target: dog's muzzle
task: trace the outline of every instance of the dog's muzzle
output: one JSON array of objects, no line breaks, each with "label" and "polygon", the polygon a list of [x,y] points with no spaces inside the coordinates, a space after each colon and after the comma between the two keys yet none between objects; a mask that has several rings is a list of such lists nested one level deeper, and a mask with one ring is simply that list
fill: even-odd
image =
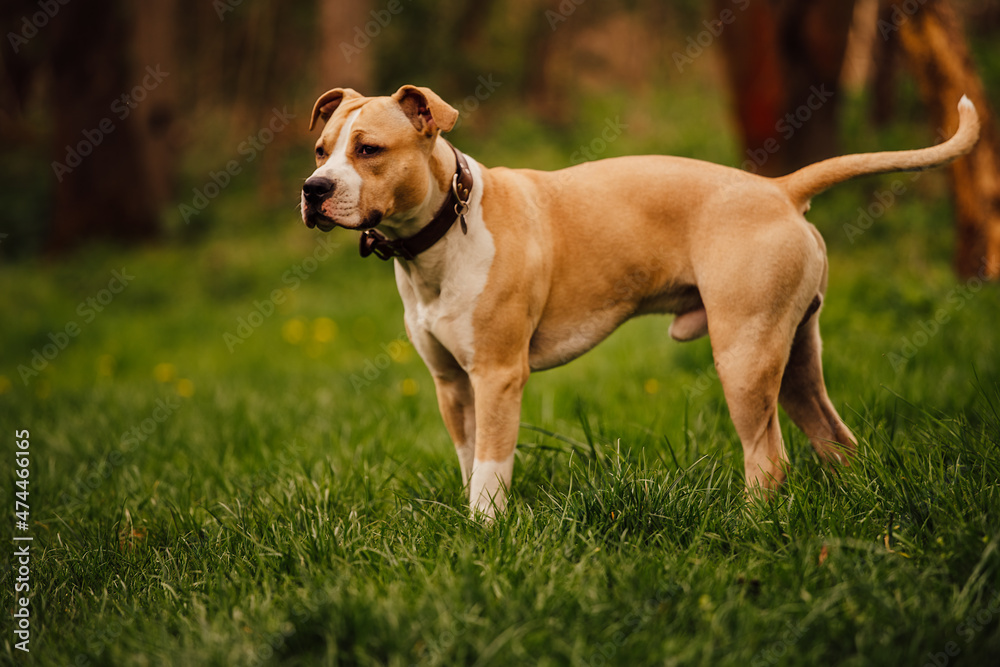
[{"label": "dog's muzzle", "polygon": [[305,212],[305,221],[307,226],[311,228],[318,226],[324,231],[332,230],[332,225],[322,224],[328,221],[332,223],[321,211],[322,204],[333,194],[336,186],[334,181],[324,177],[314,176],[306,180],[302,188]]}]

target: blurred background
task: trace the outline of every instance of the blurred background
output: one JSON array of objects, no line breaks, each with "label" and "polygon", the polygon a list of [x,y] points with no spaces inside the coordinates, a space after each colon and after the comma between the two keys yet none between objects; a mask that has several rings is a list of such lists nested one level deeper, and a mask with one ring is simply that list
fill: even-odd
[{"label": "blurred background", "polygon": [[[431,86],[463,113],[452,140],[486,164],[551,168],[623,153],[669,153],[709,159],[775,176],[845,149],[868,150],[922,146],[954,131],[956,101],[964,91],[974,100],[989,125],[977,155],[953,169],[948,187],[956,200],[954,263],[961,275],[974,275],[988,256],[1000,261],[1000,190],[994,120],[1000,64],[998,0],[622,0],[611,2],[580,0],[320,0],[286,3],[270,0],[98,0],[7,0],[1,10],[4,39],[0,85],[0,256],[59,255],[97,240],[117,244],[191,242],[221,226],[237,232],[259,223],[269,227],[294,221],[299,184],[310,173],[308,114],[316,97],[330,87],[353,87],[369,95],[392,93],[403,82]],[[867,133],[863,145],[844,145],[842,137],[860,128]],[[905,122],[926,130],[914,141],[897,130]]]},{"label": "blurred background", "polygon": [[[276,631],[292,623],[285,664],[319,664],[339,650],[351,664],[424,664],[437,636],[455,638],[437,664],[467,664],[492,650],[495,664],[525,663],[530,655],[555,655],[550,664],[582,664],[593,643],[605,647],[633,610],[649,607],[654,578],[682,582],[676,601],[656,602],[656,622],[620,648],[619,662],[641,664],[659,649],[683,664],[756,664],[779,628],[801,628],[795,653],[811,664],[923,661],[963,635],[956,629],[992,599],[995,576],[1000,288],[1000,185],[995,110],[1000,104],[1000,0],[204,0],[2,0],[0,24],[0,426],[31,431],[31,533],[41,554],[32,573],[32,624],[44,664],[269,664]],[[969,94],[985,123],[976,151],[945,169],[857,178],[815,198],[809,216],[829,246],[830,282],[822,313],[824,375],[832,401],[861,442],[862,460],[843,478],[826,475],[799,429],[781,419],[793,470],[787,510],[744,514],[742,447],[732,426],[707,338],[681,345],[668,340],[665,318],[637,318],[576,362],[532,377],[524,395],[509,539],[494,540],[468,524],[458,464],[438,410],[432,378],[406,338],[391,265],[359,257],[357,232],[308,230],[298,216],[300,186],[315,168],[309,114],[317,97],[334,86],[385,96],[407,82],[431,87],[462,113],[449,140],[484,165],[553,169],[617,155],[673,153],[775,176],[836,153],[919,148],[951,135],[960,95]],[[652,479],[673,504],[615,515],[615,494],[647,498]],[[960,649],[972,663],[997,645],[991,630]],[[0,607],[12,608],[14,568],[1,567]],[[14,467],[0,478],[0,498],[13,499]],[[482,566],[516,553],[513,573]],[[638,471],[622,477],[621,459]]]},{"label": "blurred background", "polygon": [[[314,169],[309,114],[316,98],[331,87],[352,87],[368,95],[390,94],[405,82],[433,87],[462,114],[450,140],[485,165],[552,169],[623,154],[671,154],[702,159],[776,176],[832,154],[927,147],[955,131],[957,99],[968,93],[984,121],[982,140],[972,154],[941,170],[860,178],[817,198],[809,215],[825,237],[831,258],[831,294],[823,317],[845,364],[830,358],[829,381],[891,386],[954,396],[955,386],[939,382],[940,364],[987,372],[999,363],[991,345],[962,343],[963,325],[951,323],[928,341],[940,354],[916,354],[908,335],[942,312],[981,327],[996,290],[980,289],[1000,268],[1000,165],[993,111],[1000,102],[1000,0],[684,0],[680,2],[563,0],[329,0],[280,3],[273,0],[10,0],[4,3],[0,127],[0,308],[4,315],[0,394],[23,394],[14,409],[32,412],[107,386],[110,401],[167,392],[218,403],[218,396],[267,397],[280,385],[356,415],[371,400],[429,410],[428,447],[441,438],[430,380],[410,346],[385,369],[370,366],[402,335],[401,308],[389,266],[357,257],[357,235],[340,229],[325,235],[302,226],[298,210],[300,185]],[[642,320],[608,343],[621,348],[538,379],[540,422],[573,414],[573,402],[606,378],[609,361],[654,394],[661,386],[649,359],[632,359],[629,350],[661,345],[663,322]],[[686,369],[674,391],[698,382],[700,398],[725,409],[717,384],[702,376],[711,365],[710,346],[704,342],[662,348],[662,368]],[[872,353],[873,375],[857,375],[851,367],[862,348]],[[119,294],[113,271],[135,276]]]}]

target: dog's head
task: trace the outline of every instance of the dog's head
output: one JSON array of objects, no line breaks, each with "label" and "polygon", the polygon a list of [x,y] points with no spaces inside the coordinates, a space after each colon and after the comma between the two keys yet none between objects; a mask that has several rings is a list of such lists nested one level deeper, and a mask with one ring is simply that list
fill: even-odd
[{"label": "dog's head", "polygon": [[310,130],[320,119],[326,123],[315,149],[316,169],[303,185],[301,197],[302,218],[307,226],[329,231],[336,226],[360,230],[376,227],[383,219],[406,215],[425,206],[432,193],[431,182],[446,180],[448,175],[435,173],[431,158],[439,134],[453,129],[459,113],[430,89],[406,85],[391,96],[368,98],[351,89],[336,88],[326,92],[315,102],[310,123]]}]

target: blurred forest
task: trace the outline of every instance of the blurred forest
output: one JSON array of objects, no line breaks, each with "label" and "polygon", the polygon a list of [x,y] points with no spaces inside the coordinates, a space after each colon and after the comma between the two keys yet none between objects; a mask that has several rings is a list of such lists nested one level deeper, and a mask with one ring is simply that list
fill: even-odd
[{"label": "blurred forest", "polygon": [[[459,137],[487,136],[502,117],[525,117],[555,136],[567,136],[587,108],[609,95],[667,95],[678,80],[697,76],[705,87],[727,90],[735,133],[745,145],[734,148],[732,164],[773,176],[836,153],[841,91],[870,98],[871,122],[884,127],[900,114],[923,113],[930,142],[954,131],[956,99],[968,92],[987,122],[982,146],[951,169],[957,228],[956,267],[961,274],[975,274],[985,262],[995,278],[1000,265],[1000,163],[992,111],[1000,101],[982,80],[996,81],[999,64],[1000,0],[621,0],[601,2],[594,0],[309,0],[293,3],[257,0],[5,0],[0,12],[5,44],[0,49],[0,256],[57,255],[99,238],[124,243],[195,239],[217,224],[240,225],[240,220],[220,221],[211,203],[219,197],[246,196],[249,210],[289,210],[297,205],[299,185],[310,169],[308,112],[317,95],[332,87],[353,87],[366,94],[388,94],[405,82],[431,86],[462,112]],[[901,81],[915,82],[920,111],[899,104]],[[781,123],[818,99],[806,123]],[[558,167],[578,161],[571,145]]]}]

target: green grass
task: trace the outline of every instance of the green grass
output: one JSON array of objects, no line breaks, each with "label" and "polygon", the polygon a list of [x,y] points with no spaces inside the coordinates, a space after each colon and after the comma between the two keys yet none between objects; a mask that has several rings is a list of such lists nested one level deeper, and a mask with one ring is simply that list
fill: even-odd
[{"label": "green grass", "polygon": [[[793,465],[788,483],[773,504],[746,506],[742,493],[742,454],[704,340],[682,345],[668,340],[666,318],[637,319],[573,365],[534,376],[527,388],[510,512],[490,527],[468,520],[453,449],[439,417],[429,375],[411,348],[394,345],[402,329],[401,307],[388,265],[356,257],[355,236],[342,231],[322,238],[340,245],[295,287],[282,276],[317,251],[317,235],[296,223],[294,210],[256,210],[247,191],[214,202],[210,227],[198,242],[133,251],[96,248],[59,262],[26,260],[0,267],[3,363],[0,367],[0,422],[9,434],[3,456],[14,456],[13,430],[31,431],[32,661],[40,665],[289,665],[914,664],[947,658],[950,664],[987,664],[1000,653],[1000,357],[1000,295],[995,287],[957,280],[950,270],[952,228],[941,176],[925,175],[853,244],[843,229],[895,176],[863,180],[816,199],[812,215],[831,247],[831,285],[822,316],[827,383],[834,402],[862,443],[851,468],[830,472],[817,463],[800,431],[782,421]],[[599,131],[614,106],[592,110],[575,134],[546,142],[544,128],[512,124],[490,140],[469,135],[461,145],[488,164],[556,165]],[[736,162],[711,122],[648,131],[637,129],[609,147],[609,155],[657,150],[695,154],[700,141],[712,159]],[[72,320],[82,331],[26,386],[17,369]],[[224,336],[280,287],[285,301],[230,353]],[[123,268],[136,278],[89,323],[76,309]],[[13,569],[5,566],[0,582],[3,609],[13,610]],[[0,660],[24,661],[7,631],[0,642]],[[943,309],[948,319],[925,341],[918,333]],[[848,148],[883,146],[859,128]],[[14,477],[4,474],[0,497],[13,505]],[[897,369],[889,355],[905,353],[905,338],[916,353]],[[922,133],[911,130],[902,143],[921,144]],[[717,100],[709,113],[724,124]]]}]

